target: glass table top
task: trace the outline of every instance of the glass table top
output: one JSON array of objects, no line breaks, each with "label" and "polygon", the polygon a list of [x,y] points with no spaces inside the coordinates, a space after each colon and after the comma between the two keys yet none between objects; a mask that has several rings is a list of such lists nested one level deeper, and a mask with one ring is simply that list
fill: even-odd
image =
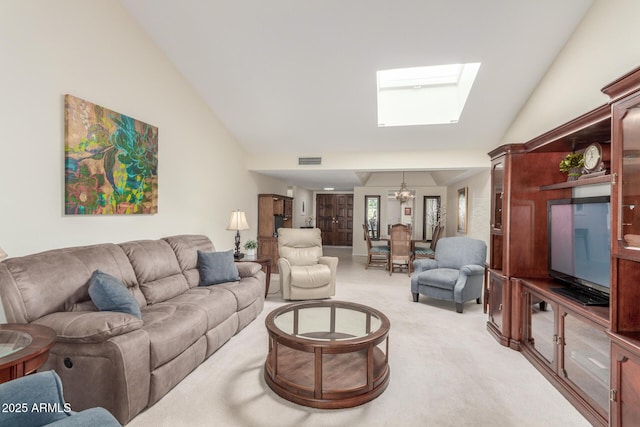
[{"label": "glass table top", "polygon": [[303,306],[284,311],[274,317],[274,325],[283,332],[292,336],[321,341],[340,341],[365,337],[374,333],[379,330],[382,322],[378,315],[374,312],[369,310],[343,306],[330,306],[308,307]]},{"label": "glass table top", "polygon": [[4,357],[14,353],[28,346],[32,341],[32,337],[28,333],[17,331],[4,330],[0,330],[0,357]]}]

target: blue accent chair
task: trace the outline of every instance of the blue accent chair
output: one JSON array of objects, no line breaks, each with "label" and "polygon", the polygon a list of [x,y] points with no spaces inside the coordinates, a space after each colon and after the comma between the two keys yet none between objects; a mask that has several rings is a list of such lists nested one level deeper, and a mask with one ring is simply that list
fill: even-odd
[{"label": "blue accent chair", "polygon": [[479,305],[482,294],[484,275],[484,264],[486,259],[487,247],[485,241],[464,237],[447,237],[439,240],[435,253],[435,259],[418,259],[414,261],[414,273],[411,279],[411,290],[414,302],[418,302],[420,293],[433,298],[455,302],[457,313],[463,313],[463,303],[475,299]]},{"label": "blue accent chair", "polygon": [[[72,411],[70,405],[66,404],[64,400],[61,380],[54,371],[44,371],[16,379],[0,384],[0,401],[5,406],[0,414],[0,427],[34,427],[50,425],[54,426],[75,427],[98,426],[102,427],[121,426],[118,422],[106,409],[98,407],[89,409],[79,412]],[[86,386],[91,387],[90,380]]]}]

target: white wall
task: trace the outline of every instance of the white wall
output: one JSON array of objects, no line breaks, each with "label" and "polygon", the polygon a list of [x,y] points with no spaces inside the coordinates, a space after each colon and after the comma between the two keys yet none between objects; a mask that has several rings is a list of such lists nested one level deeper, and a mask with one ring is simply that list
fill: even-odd
[{"label": "white wall", "polygon": [[[293,193],[294,197],[293,206],[293,229],[308,225],[307,219],[310,217],[312,220],[312,225],[315,225],[315,203],[313,193],[312,191],[299,187],[295,187]],[[303,205],[304,207],[304,213],[303,210]]]},{"label": "white wall", "polygon": [[[0,144],[0,244],[11,257],[48,249],[76,245],[152,238],[181,233],[200,233],[208,235],[220,250],[233,248],[233,232],[225,230],[232,209],[246,210],[251,230],[242,233],[243,242],[255,235],[257,224],[257,193],[286,191],[286,185],[276,180],[268,180],[247,172],[246,154],[189,85],[116,0],[87,1],[83,0],[36,1],[32,0],[0,1],[0,94],[0,126],[2,133]],[[63,211],[64,185],[64,129],[63,96],[66,92],[159,127],[159,213],[147,216],[64,216]]]},{"label": "white wall", "polygon": [[596,0],[594,4],[554,62],[503,138],[502,143],[525,142],[566,122],[606,103],[608,98],[601,92],[601,88],[640,65],[640,26],[637,21],[640,14],[640,0]]},{"label": "white wall", "polygon": [[[444,236],[464,236],[485,241],[489,247],[490,232],[489,228],[490,220],[490,199],[491,186],[490,171],[484,171],[447,188],[447,218]],[[467,197],[468,207],[468,221],[466,234],[460,233],[457,230],[458,200],[458,189],[468,187]]]}]

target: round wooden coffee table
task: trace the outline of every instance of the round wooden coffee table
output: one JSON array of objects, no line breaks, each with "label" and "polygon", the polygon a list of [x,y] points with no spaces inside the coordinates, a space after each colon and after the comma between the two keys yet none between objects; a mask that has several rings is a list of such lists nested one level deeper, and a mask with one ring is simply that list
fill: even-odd
[{"label": "round wooden coffee table", "polygon": [[55,343],[56,339],[56,332],[52,329],[43,325],[33,324],[0,324],[0,383],[8,381],[34,372],[48,360],[49,350]]},{"label": "round wooden coffee table", "polygon": [[329,300],[290,304],[270,312],[265,322],[269,335],[269,350],[265,364],[264,375],[267,384],[280,396],[295,403],[317,408],[332,409],[353,407],[369,401],[380,395],[388,385],[390,373],[388,362],[388,335],[390,323],[387,317],[377,309],[354,303]]}]

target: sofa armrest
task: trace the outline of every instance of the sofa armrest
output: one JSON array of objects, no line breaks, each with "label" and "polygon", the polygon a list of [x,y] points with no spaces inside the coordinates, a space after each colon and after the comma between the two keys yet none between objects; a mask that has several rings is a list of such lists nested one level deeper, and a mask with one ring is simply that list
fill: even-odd
[{"label": "sofa armrest", "polygon": [[322,256],[318,258],[318,263],[320,264],[327,265],[333,273],[337,270],[338,260],[338,257]]},{"label": "sofa armrest", "polygon": [[414,260],[413,264],[414,268],[414,274],[416,274],[427,270],[439,268],[437,262],[433,259],[425,259],[423,258],[421,259]]},{"label": "sofa armrest", "polygon": [[339,259],[336,257],[322,256],[317,259],[319,264],[327,265],[329,267],[331,274],[331,280],[329,286],[330,287],[329,294],[333,296],[335,292],[337,269]]},{"label": "sofa armrest", "polygon": [[47,326],[55,330],[57,335],[57,342],[72,343],[97,343],[105,341],[112,337],[125,334],[129,332],[142,328],[144,321],[132,315],[118,312],[102,311],[97,312],[79,311],[74,312],[58,312],[49,314],[38,319],[33,322],[39,324]]},{"label": "sofa armrest", "polygon": [[282,295],[285,300],[289,299],[290,295],[291,277],[291,265],[289,261],[285,258],[279,258],[277,262],[279,274],[280,284],[280,288]]},{"label": "sofa armrest", "polygon": [[251,277],[255,276],[257,272],[262,270],[262,266],[260,264],[252,262],[238,262],[236,264],[240,277]]},{"label": "sofa armrest", "polygon": [[484,275],[484,268],[483,266],[475,265],[465,265],[460,268],[460,271],[461,275],[471,276],[480,275]]}]

